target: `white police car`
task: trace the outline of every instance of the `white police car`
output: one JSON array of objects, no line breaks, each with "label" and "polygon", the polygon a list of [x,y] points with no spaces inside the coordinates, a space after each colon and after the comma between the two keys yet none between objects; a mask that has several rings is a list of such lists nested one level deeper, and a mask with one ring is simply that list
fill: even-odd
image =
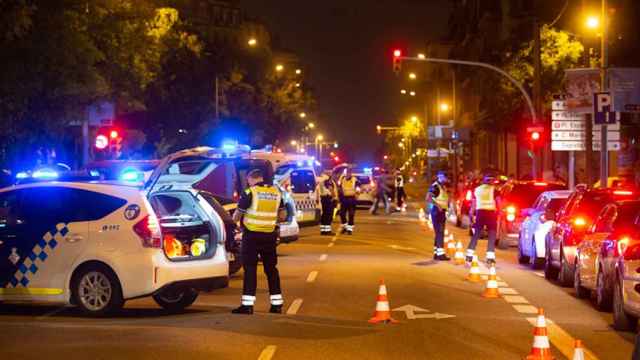
[{"label": "white police car", "polygon": [[199,290],[206,290],[228,282],[228,263],[224,244],[225,234],[222,220],[208,208],[208,203],[194,192],[184,191],[159,191],[147,196],[137,187],[113,183],[45,182],[19,185],[0,190],[0,302],[26,301],[73,304],[89,315],[100,315],[120,309],[127,300],[151,295],[160,306],[173,311],[184,309],[195,301]]}]

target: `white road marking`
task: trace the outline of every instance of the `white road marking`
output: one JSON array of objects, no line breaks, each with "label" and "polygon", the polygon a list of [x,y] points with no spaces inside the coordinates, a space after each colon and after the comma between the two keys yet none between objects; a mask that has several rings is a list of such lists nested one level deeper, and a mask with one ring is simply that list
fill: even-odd
[{"label": "white road marking", "polygon": [[299,310],[303,302],[303,299],[298,298],[293,301],[289,307],[286,313],[288,315],[296,315]]},{"label": "white road marking", "polygon": [[537,276],[541,277],[545,277],[544,273],[538,272],[533,272],[533,274],[535,274]]},{"label": "white road marking", "polygon": [[397,250],[415,250],[415,248],[411,247],[407,247],[396,245],[388,245],[388,247]]},{"label": "white road marking", "polygon": [[326,261],[328,257],[328,255],[327,254],[323,254],[319,257],[319,261]]},{"label": "white road marking", "polygon": [[332,238],[331,242],[335,242],[337,240],[337,236],[336,236],[332,237]]},{"label": "white road marking", "polygon": [[508,295],[507,296],[503,296],[504,300],[509,303],[516,304],[529,304],[528,300],[522,296],[518,296]]},{"label": "white road marking", "polygon": [[502,281],[498,281],[497,283],[498,287],[509,287],[509,286],[506,282]]},{"label": "white road marking", "polygon": [[314,271],[310,272],[306,280],[307,283],[312,283],[316,280],[318,273],[318,271]]},{"label": "white road marking", "polygon": [[416,312],[429,312],[429,310],[425,309],[410,304],[391,310],[394,311],[400,311],[405,312],[407,320],[424,319],[434,319],[438,320],[456,317],[454,315],[439,313],[420,314],[416,314]]},{"label": "white road marking", "polygon": [[258,360],[268,360],[272,359],[277,349],[278,348],[274,345],[269,345],[262,351],[258,358]]},{"label": "white road marking", "polygon": [[528,314],[535,314],[538,312],[538,308],[534,306],[530,305],[512,305],[515,310],[521,313]]},{"label": "white road marking", "polygon": [[[551,343],[553,343],[558,350],[569,359],[573,358],[574,347],[575,339],[568,333],[549,318],[545,318],[547,325],[548,336]],[[583,348],[585,360],[598,360],[598,357],[586,348]],[[535,326],[537,318],[527,318],[527,319],[531,325]]]},{"label": "white road marking", "polygon": [[329,248],[334,246],[336,244],[332,242],[328,244],[328,246]]},{"label": "white road marking", "polygon": [[503,295],[517,295],[519,294],[515,289],[509,288],[498,288],[498,292]]}]

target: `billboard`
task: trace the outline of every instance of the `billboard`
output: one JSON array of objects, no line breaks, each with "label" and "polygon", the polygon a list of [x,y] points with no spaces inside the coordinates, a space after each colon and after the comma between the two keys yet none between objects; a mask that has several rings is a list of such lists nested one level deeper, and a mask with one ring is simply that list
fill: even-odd
[{"label": "billboard", "polygon": [[565,71],[566,105],[568,110],[573,113],[584,114],[593,112],[593,94],[600,91],[600,73],[599,69],[585,68],[581,69],[570,69]]},{"label": "billboard", "polygon": [[620,112],[640,112],[640,68],[611,68],[609,71],[609,79],[610,89],[613,99],[613,111]]}]

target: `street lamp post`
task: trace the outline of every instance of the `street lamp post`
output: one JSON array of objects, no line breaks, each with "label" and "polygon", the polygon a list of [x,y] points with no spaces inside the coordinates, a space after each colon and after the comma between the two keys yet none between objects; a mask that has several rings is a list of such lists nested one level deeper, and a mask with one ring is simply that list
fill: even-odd
[{"label": "street lamp post", "polygon": [[[605,92],[609,90],[607,73],[608,63],[608,27],[607,4],[607,0],[602,0],[601,9],[602,34],[601,37],[601,91]],[[600,152],[601,156],[600,167],[600,184],[601,188],[607,187],[608,183],[609,168],[608,139],[608,129],[606,123],[601,126]]]}]

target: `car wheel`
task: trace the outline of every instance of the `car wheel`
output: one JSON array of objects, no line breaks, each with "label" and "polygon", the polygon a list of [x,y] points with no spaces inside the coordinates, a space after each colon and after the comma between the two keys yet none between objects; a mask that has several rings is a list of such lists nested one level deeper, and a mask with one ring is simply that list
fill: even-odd
[{"label": "car wheel", "polygon": [[561,251],[560,258],[561,265],[560,270],[558,277],[559,284],[563,287],[572,287],[574,280],[574,272],[570,264],[566,260],[562,252]]},{"label": "car wheel", "polygon": [[545,253],[546,253],[545,258],[545,265],[544,270],[545,278],[548,280],[556,280],[558,276],[558,269],[554,268],[552,263],[551,254],[549,247],[547,247]]},{"label": "car wheel", "polygon": [[532,268],[532,269],[536,270],[540,269],[544,267],[545,259],[546,258],[539,258],[537,253],[537,249],[535,239],[534,240],[531,245],[532,247],[532,255],[530,259],[530,264]]},{"label": "car wheel", "polygon": [[628,331],[635,332],[637,325],[638,319],[635,317],[628,314],[624,309],[624,298],[622,292],[622,288],[619,280],[616,280],[614,284],[613,299],[613,325],[616,330],[623,331]]},{"label": "car wheel", "polygon": [[519,264],[528,264],[530,260],[529,256],[524,255],[522,247],[522,239],[520,234],[518,241],[518,260]]},{"label": "car wheel", "polygon": [[160,292],[153,295],[153,298],[156,303],[163,308],[171,312],[179,312],[192,305],[200,294],[195,290],[190,288],[176,287],[171,287],[165,289]]},{"label": "car wheel", "polygon": [[607,290],[603,271],[599,270],[597,277],[597,281],[595,295],[596,306],[598,310],[603,311],[607,311],[611,310],[612,304],[612,294]]},{"label": "car wheel", "polygon": [[506,236],[506,232],[504,231],[502,223],[500,223],[499,227],[498,225],[498,230],[496,238],[497,244],[496,243],[497,248],[501,249],[502,250],[506,250],[508,247],[508,241]]},{"label": "car wheel", "polygon": [[581,279],[579,262],[577,259],[576,262],[574,273],[574,287],[575,293],[578,298],[588,298],[591,294],[590,290],[587,289],[581,285]]},{"label": "car wheel", "polygon": [[124,301],[120,284],[116,276],[111,269],[104,265],[100,264],[90,264],[79,269],[72,278],[71,287],[73,303],[78,306],[83,313],[90,316],[103,316],[118,311],[124,305]]}]

